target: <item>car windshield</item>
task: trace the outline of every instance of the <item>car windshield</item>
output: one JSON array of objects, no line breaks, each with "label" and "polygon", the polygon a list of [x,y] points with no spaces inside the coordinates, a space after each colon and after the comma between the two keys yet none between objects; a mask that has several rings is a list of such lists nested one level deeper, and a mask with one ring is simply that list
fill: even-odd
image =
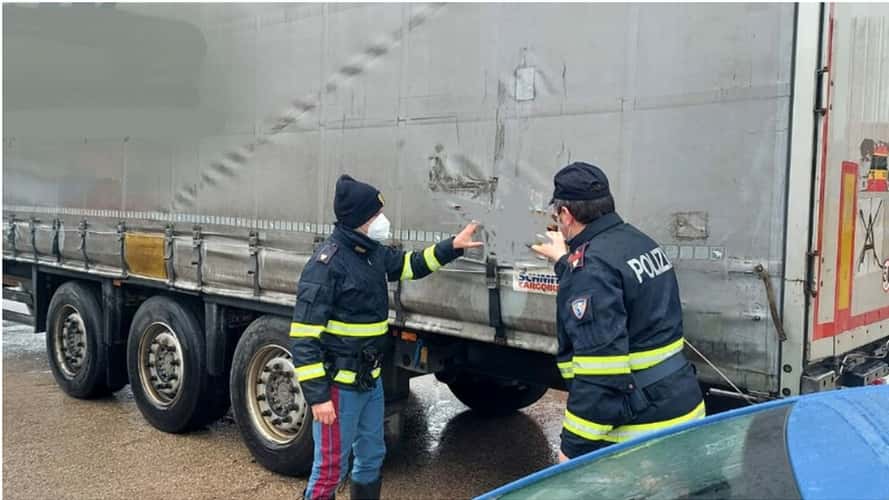
[{"label": "car windshield", "polygon": [[691,428],[676,434],[644,442],[623,451],[605,456],[576,468],[547,478],[501,496],[505,500],[529,499],[544,500],[595,498],[612,499],[791,498],[800,498],[787,457],[785,438],[785,421],[792,405],[788,404]]}]

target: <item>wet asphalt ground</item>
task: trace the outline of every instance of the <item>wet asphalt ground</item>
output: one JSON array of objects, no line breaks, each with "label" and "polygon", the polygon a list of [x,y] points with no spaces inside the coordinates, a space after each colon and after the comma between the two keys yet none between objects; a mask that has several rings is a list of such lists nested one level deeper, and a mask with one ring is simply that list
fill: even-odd
[{"label": "wet asphalt ground", "polygon": [[[3,495],[5,499],[168,499],[239,498],[263,499],[296,498],[305,486],[305,478],[289,478],[271,473],[253,461],[230,414],[204,430],[182,435],[166,434],[151,427],[139,413],[128,386],[109,398],[87,401],[70,398],[57,387],[46,360],[44,334],[34,334],[32,327],[4,321],[2,334],[3,364]],[[555,463],[565,399],[563,392],[551,391],[531,407],[506,418],[482,418],[454,398],[447,387],[428,375],[411,381],[412,395],[406,404],[404,432],[399,446],[388,454],[383,471],[383,499],[438,499],[469,498]],[[337,497],[348,498],[347,488]]]}]

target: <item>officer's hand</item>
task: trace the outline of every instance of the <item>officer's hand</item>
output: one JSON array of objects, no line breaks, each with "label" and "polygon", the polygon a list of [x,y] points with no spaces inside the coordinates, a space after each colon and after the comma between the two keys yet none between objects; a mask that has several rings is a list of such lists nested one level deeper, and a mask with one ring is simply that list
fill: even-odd
[{"label": "officer's hand", "polygon": [[477,222],[472,222],[465,227],[453,240],[453,247],[455,250],[480,247],[484,245],[484,243],[479,241],[473,241],[473,236],[479,225]]},{"label": "officer's hand", "polygon": [[333,424],[336,418],[336,413],[332,401],[328,401],[323,403],[312,405],[313,416],[315,420],[324,425],[329,425]]},{"label": "officer's hand", "polygon": [[568,461],[570,460],[560,449],[558,456],[559,463],[563,463]]},{"label": "officer's hand", "polygon": [[553,262],[556,262],[569,252],[563,236],[560,231],[548,231],[546,234],[550,241],[548,242],[532,245],[531,250]]}]

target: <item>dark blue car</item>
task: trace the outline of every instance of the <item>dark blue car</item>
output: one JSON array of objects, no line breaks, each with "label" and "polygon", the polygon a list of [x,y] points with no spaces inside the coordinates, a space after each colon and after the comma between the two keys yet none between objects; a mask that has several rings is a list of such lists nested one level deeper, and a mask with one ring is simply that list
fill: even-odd
[{"label": "dark blue car", "polygon": [[889,499],[889,386],[872,386],[820,393],[751,406],[716,415],[604,449],[546,469],[479,497],[484,500],[501,499],[675,499],[679,498],[784,499]]}]

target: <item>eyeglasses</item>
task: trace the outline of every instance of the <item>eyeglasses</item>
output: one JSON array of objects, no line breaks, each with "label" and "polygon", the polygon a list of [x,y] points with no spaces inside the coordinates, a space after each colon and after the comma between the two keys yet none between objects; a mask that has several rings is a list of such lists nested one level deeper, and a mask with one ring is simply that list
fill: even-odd
[{"label": "eyeglasses", "polygon": [[550,217],[553,222],[554,223],[547,226],[547,231],[559,231],[558,227],[560,223],[559,216],[558,218],[558,213],[552,213],[551,212]]}]

